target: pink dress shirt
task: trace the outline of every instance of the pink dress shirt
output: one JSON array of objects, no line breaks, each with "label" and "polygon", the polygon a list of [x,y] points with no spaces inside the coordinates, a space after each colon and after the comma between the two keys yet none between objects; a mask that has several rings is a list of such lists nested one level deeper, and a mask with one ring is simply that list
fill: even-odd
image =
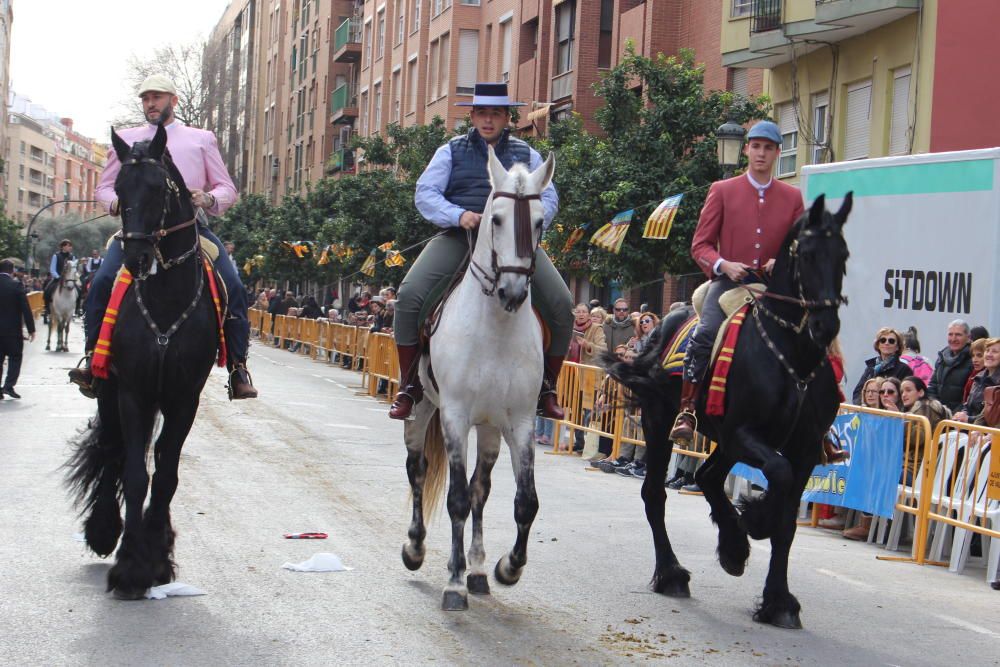
[{"label": "pink dress shirt", "polygon": [[[215,204],[204,212],[214,216],[222,215],[237,199],[238,194],[220,154],[215,136],[212,132],[186,126],[176,120],[165,126],[167,133],[167,146],[173,161],[180,172],[189,190],[201,190],[214,196]],[[109,151],[107,162],[96,190],[96,198],[110,211],[111,204],[118,198],[113,187],[121,166],[113,148]],[[118,134],[129,146],[138,141],[153,139],[157,125],[149,125],[121,130]]]},{"label": "pink dress shirt", "polygon": [[787,233],[804,210],[802,197],[798,188],[773,178],[761,201],[758,191],[744,174],[711,184],[692,240],[691,255],[698,265],[709,278],[714,278],[713,268],[720,258],[733,262],[740,262],[757,269],[763,268],[768,261],[775,258]]}]

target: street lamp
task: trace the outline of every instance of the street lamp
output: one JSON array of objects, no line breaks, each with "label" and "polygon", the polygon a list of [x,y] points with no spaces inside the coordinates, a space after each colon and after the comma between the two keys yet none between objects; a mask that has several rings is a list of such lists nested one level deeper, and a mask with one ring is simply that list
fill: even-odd
[{"label": "street lamp", "polygon": [[26,270],[30,271],[33,264],[33,257],[34,243],[38,238],[38,233],[32,233],[33,227],[37,219],[42,212],[51,207],[58,204],[79,203],[99,203],[99,200],[78,200],[65,198],[62,200],[55,200],[50,202],[34,213],[25,231],[26,259],[25,257]]},{"label": "street lamp", "polygon": [[743,127],[730,119],[716,130],[718,161],[723,170],[724,177],[729,178],[739,163],[743,141],[746,131]]}]

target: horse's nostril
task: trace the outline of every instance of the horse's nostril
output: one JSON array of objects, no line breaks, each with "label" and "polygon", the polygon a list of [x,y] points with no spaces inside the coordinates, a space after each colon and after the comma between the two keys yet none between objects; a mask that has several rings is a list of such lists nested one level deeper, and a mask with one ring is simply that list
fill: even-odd
[{"label": "horse's nostril", "polygon": [[498,297],[502,300],[506,300],[506,294],[504,289],[500,288],[498,291]]}]

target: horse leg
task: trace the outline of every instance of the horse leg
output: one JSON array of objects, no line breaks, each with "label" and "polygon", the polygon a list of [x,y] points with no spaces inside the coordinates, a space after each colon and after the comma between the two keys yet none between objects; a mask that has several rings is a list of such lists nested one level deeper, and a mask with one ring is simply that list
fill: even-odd
[{"label": "horse leg", "polygon": [[496,428],[480,425],[477,429],[477,464],[470,485],[470,493],[472,520],[472,543],[468,552],[469,570],[467,585],[470,592],[474,594],[490,594],[485,564],[485,552],[483,544],[483,510],[491,489],[491,473],[498,457],[500,446],[500,433]]},{"label": "horse leg", "polygon": [[527,560],[527,545],[530,529],[538,509],[538,501],[535,488],[533,468],[534,460],[534,448],[532,444],[533,419],[529,416],[503,433],[510,450],[512,466],[516,483],[516,490],[514,502],[514,515],[517,528],[517,536],[513,549],[498,561],[494,570],[494,575],[498,582],[504,585],[513,585],[518,583]]},{"label": "horse leg", "polygon": [[467,479],[467,442],[470,425],[465,419],[446,415],[442,411],[442,428],[449,461],[449,489],[447,499],[447,506],[452,525],[452,546],[448,565],[451,575],[449,582],[444,590],[442,608],[447,611],[459,611],[468,609],[467,589],[464,577],[466,566],[466,560],[464,552],[464,536],[465,524],[470,512],[469,485]]},{"label": "horse leg", "polygon": [[[55,314],[54,307],[50,305],[50,309],[51,313],[49,317],[48,325],[48,330],[45,350],[50,351],[50,347],[52,331],[54,326]],[[58,341],[58,334],[57,336],[57,343]]]},{"label": "horse leg", "polygon": [[125,445],[123,473],[123,484],[125,504],[125,520],[124,531],[115,564],[108,573],[108,590],[112,590],[118,599],[140,599],[155,581],[155,574],[142,524],[142,511],[149,484],[145,458],[147,444],[152,430],[154,411],[141,403],[130,392],[119,390],[119,413],[121,418],[122,434]]},{"label": "horse leg", "polygon": [[785,502],[796,480],[791,463],[788,459],[766,444],[755,434],[745,429],[737,429],[735,439],[743,447],[743,454],[739,459],[761,470],[768,481],[768,490],[758,498],[744,501],[740,508],[740,523],[752,539],[763,539],[771,537],[781,524]]},{"label": "horse leg", "polygon": [[424,540],[426,536],[425,519],[425,509],[428,514],[434,509],[430,506],[425,507],[425,482],[427,481],[428,461],[426,449],[430,438],[440,438],[439,426],[434,424],[434,434],[428,433],[428,427],[437,409],[428,399],[414,406],[413,419],[404,422],[404,439],[407,449],[406,471],[411,488],[412,504],[412,517],[408,532],[409,541],[402,547],[402,560],[408,570],[418,570],[422,565],[425,554]]},{"label": "horse leg", "polygon": [[151,555],[155,584],[167,584],[176,577],[176,568],[173,558],[175,532],[172,528],[170,516],[170,505],[178,484],[179,459],[183,445],[193,423],[199,403],[196,395],[194,402],[178,407],[163,405],[163,426],[154,446],[155,471],[152,480],[149,506],[145,513],[143,526]]},{"label": "horse leg", "polygon": [[789,554],[797,526],[797,515],[800,499],[813,466],[807,465],[805,471],[798,471],[792,488],[782,501],[778,523],[771,537],[771,556],[768,573],[762,598],[753,616],[754,620],[787,629],[801,629],[800,611],[801,607],[795,596],[789,591],[787,576]]},{"label": "horse leg", "polygon": [[666,530],[665,519],[666,491],[664,485],[667,471],[672,453],[672,444],[667,438],[667,425],[656,419],[650,410],[642,410],[643,431],[646,436],[646,475],[643,482],[641,493],[644,504],[646,517],[653,536],[656,561],[655,568],[650,587],[654,592],[673,597],[690,597],[689,581],[690,573],[680,565],[674,553]]},{"label": "horse leg", "polygon": [[711,516],[718,528],[718,540],[717,553],[720,564],[727,573],[733,576],[742,576],[750,553],[750,547],[746,532],[739,522],[739,514],[726,495],[724,489],[724,483],[733,463],[724,456],[722,447],[720,445],[695,472],[695,478],[711,508]]}]

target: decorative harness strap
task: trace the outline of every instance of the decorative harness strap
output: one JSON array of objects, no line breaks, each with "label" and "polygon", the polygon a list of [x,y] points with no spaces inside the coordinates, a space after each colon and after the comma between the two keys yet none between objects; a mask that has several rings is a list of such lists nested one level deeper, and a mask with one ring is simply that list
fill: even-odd
[{"label": "decorative harness strap", "polygon": [[499,265],[494,243],[494,232],[491,224],[491,267],[492,275],[472,258],[472,248],[471,230],[467,230],[470,243],[469,254],[470,258],[469,270],[479,282],[485,295],[494,296],[502,273],[511,273],[527,275],[530,282],[535,270],[535,247],[531,230],[530,201],[542,199],[540,194],[528,195],[497,191],[492,194],[492,198],[509,198],[515,201],[514,217],[515,231],[515,245],[516,257],[532,259],[529,267],[505,265]]}]

